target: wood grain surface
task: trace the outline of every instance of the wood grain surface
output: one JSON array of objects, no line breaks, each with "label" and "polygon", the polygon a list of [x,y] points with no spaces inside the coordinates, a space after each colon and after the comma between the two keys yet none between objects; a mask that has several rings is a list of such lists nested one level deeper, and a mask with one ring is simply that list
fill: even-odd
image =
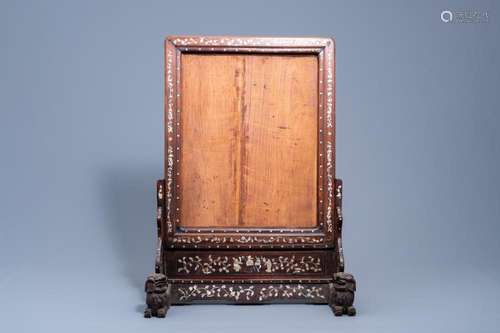
[{"label": "wood grain surface", "polygon": [[189,53],[182,55],[181,80],[182,88],[180,186],[180,227],[191,227],[306,228],[316,226],[317,134],[318,64],[316,55],[224,54],[203,54]]}]

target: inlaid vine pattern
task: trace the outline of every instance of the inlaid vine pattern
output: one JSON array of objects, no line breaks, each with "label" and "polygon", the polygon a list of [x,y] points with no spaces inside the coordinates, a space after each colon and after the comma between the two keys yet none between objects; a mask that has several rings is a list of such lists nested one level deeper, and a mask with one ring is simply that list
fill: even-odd
[{"label": "inlaid vine pattern", "polygon": [[173,96],[174,92],[173,71],[173,54],[172,50],[167,50],[167,66],[166,70],[167,74],[166,80],[167,92],[167,125],[166,123],[168,140],[167,147],[167,153],[166,188],[166,213],[167,233],[173,233],[172,210],[173,184],[174,155],[174,151],[172,145],[173,123]]},{"label": "inlaid vine pattern", "polygon": [[334,178],[333,171],[334,167],[333,162],[333,147],[332,140],[334,128],[333,110],[334,94],[333,79],[334,81],[333,64],[333,52],[330,47],[326,56],[327,64],[327,85],[326,102],[327,106],[326,115],[327,120],[326,124],[328,133],[328,138],[326,155],[327,187],[327,200],[326,223],[328,232],[333,232],[332,211],[333,187]]},{"label": "inlaid vine pattern", "polygon": [[285,284],[273,285],[248,285],[244,284],[234,285],[194,285],[177,288],[178,296],[179,301],[183,302],[194,300],[221,300],[236,301],[251,302],[288,299],[302,299],[314,301],[326,301],[327,289],[327,285],[309,285],[295,284],[289,285]]},{"label": "inlaid vine pattern", "polygon": [[237,47],[248,46],[292,46],[298,45],[299,46],[324,46],[330,41],[322,38],[313,39],[311,38],[261,38],[243,37],[239,38],[213,37],[177,37],[170,40],[175,46],[187,46],[191,45],[196,46],[233,46]]},{"label": "inlaid vine pattern", "polygon": [[282,236],[247,236],[243,235],[239,236],[193,236],[183,235],[181,236],[175,236],[172,240],[173,243],[181,244],[194,245],[202,244],[206,243],[214,245],[240,244],[245,245],[250,244],[265,245],[288,244],[292,245],[309,244],[320,244],[324,242],[324,237],[318,236],[300,236],[296,237]]},{"label": "inlaid vine pattern", "polygon": [[333,185],[333,180],[334,182],[332,171],[333,166],[332,159],[333,159],[332,154],[332,147],[331,142],[327,142],[327,161],[326,165],[327,175],[327,203],[326,221],[328,233],[333,231],[332,212]]},{"label": "inlaid vine pattern", "polygon": [[289,273],[293,274],[310,273],[317,273],[322,271],[322,264],[320,256],[305,255],[303,256],[269,256],[255,255],[233,256],[218,256],[208,255],[207,257],[197,256],[184,256],[177,259],[177,272],[183,274],[202,274],[207,275],[211,274],[232,273]]}]

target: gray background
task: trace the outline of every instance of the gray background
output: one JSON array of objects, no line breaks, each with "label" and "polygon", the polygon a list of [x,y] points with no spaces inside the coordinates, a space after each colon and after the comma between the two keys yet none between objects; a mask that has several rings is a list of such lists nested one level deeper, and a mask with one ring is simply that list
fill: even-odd
[{"label": "gray background", "polygon": [[[500,221],[500,114],[500,20],[498,3],[486,1],[337,2],[321,1],[232,1],[116,1],[2,1],[0,9],[1,32],[0,143],[1,147],[0,198],[0,331],[7,332],[110,332],[223,332],[231,330],[273,332],[498,332],[500,323],[499,243]],[[334,318],[327,306],[286,305],[268,306],[188,306],[171,308],[167,320],[143,320],[143,279],[153,268],[155,225],[154,182],[162,176],[163,40],[167,34],[220,34],[336,36],[337,46],[338,175],[345,181],[345,249],[348,271],[355,273],[359,285],[356,302],[359,314],[356,318]],[[489,12],[489,24],[444,24],[439,17],[443,10],[475,9]]]}]

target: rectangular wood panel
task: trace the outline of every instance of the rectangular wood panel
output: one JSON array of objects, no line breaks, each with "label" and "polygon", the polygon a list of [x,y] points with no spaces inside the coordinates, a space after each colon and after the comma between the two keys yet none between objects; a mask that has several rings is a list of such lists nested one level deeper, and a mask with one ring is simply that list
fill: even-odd
[{"label": "rectangular wood panel", "polygon": [[317,137],[318,65],[316,55],[192,54],[182,54],[182,89],[180,187],[180,225],[184,227],[247,227],[306,228],[316,226]]}]

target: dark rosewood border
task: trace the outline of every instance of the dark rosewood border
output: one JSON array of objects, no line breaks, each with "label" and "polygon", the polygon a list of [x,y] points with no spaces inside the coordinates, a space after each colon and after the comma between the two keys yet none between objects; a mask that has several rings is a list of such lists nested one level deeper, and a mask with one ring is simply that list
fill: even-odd
[{"label": "dark rosewood border", "polygon": [[[193,249],[206,248],[210,249],[295,248],[332,248],[336,246],[335,227],[335,170],[335,120],[334,43],[332,39],[322,38],[276,38],[254,37],[199,37],[169,36],[165,41],[165,188],[161,204],[163,211],[163,239],[167,241],[162,245],[171,249]],[[183,52],[226,53],[244,52],[249,53],[289,53],[314,54],[318,56],[318,165],[318,206],[317,227],[305,229],[268,229],[264,228],[252,229],[195,229],[178,227],[180,216],[179,205],[181,185],[178,178],[180,170],[182,142],[181,123],[182,119],[181,90],[181,57]]]}]

